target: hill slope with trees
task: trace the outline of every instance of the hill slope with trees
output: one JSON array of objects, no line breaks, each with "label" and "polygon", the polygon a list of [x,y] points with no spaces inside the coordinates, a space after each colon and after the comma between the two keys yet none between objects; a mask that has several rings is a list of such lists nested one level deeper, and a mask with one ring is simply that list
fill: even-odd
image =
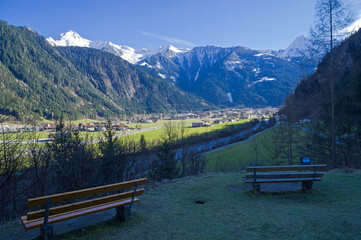
[{"label": "hill slope with trees", "polygon": [[[359,30],[333,49],[333,69],[331,72],[330,61],[331,61],[329,52],[318,65],[316,72],[310,76],[302,80],[295,89],[294,93],[287,98],[285,107],[280,111],[288,116],[289,121],[294,122],[298,120],[307,118],[313,120],[317,125],[315,129],[318,132],[330,137],[331,127],[331,78],[334,78],[335,108],[335,116],[337,147],[337,153],[338,157],[337,162],[333,165],[361,166],[360,154],[361,117],[361,30]],[[324,145],[321,149],[320,144],[327,144],[329,138],[325,139],[318,139],[319,141],[312,145],[318,146],[321,153],[323,148],[326,157],[330,152],[329,146]]]},{"label": "hill slope with trees", "polygon": [[[165,80],[173,83],[181,89],[191,92],[216,105],[231,106],[244,105],[250,107],[279,106],[282,105],[286,97],[294,88],[299,80],[302,73],[301,64],[290,60],[279,57],[276,52],[269,52],[253,50],[242,47],[234,47],[226,48],[211,46],[196,47],[189,51],[176,54],[169,52],[160,53],[153,56],[138,63],[142,69],[155,76],[162,76]],[[311,73],[310,69],[307,69],[307,73]]]},{"label": "hill slope with trees", "polygon": [[211,106],[203,100],[191,94],[181,91],[170,84],[148,74],[118,57],[111,54],[93,49],[79,48],[59,48],[53,47],[41,36],[31,29],[26,27],[17,27],[9,25],[5,21],[0,21],[0,114],[14,116],[17,120],[35,116],[51,119],[59,117],[62,112],[64,116],[74,119],[84,117],[105,117],[118,116],[125,113],[130,114],[137,113],[164,112],[175,108],[179,110],[199,110]]}]

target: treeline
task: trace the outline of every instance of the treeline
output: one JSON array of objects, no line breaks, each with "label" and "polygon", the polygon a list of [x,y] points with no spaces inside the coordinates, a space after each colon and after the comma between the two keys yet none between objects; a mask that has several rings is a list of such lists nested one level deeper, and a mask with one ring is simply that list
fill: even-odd
[{"label": "treeline", "polygon": [[[200,155],[199,149],[193,147],[197,144],[206,144],[211,141],[242,132],[248,133],[240,138],[230,138],[229,142],[244,139],[254,132],[255,127],[259,130],[267,126],[262,122],[256,120],[242,124],[227,125],[224,129],[199,135],[187,135],[188,128],[184,122],[175,125],[170,122],[165,123],[165,127],[162,136],[157,140],[157,144],[147,142],[142,134],[140,138],[126,137],[117,137],[111,127],[111,121],[108,121],[107,130],[101,139],[80,138],[80,132],[67,129],[62,116],[57,124],[54,142],[40,144],[35,142],[36,133],[0,133],[0,220],[6,220],[18,217],[26,211],[27,199],[35,197],[120,182],[146,176],[150,181],[158,181],[204,173],[206,166],[206,158]],[[6,120],[0,118],[0,124]],[[271,120],[270,125],[275,124]]]},{"label": "treeline", "polygon": [[183,92],[177,88],[172,86],[167,82],[161,79],[151,76],[119,57],[109,53],[90,48],[68,47],[58,47],[57,50],[60,54],[73,63],[79,72],[86,76],[89,83],[95,87],[117,104],[127,111],[127,114],[137,113],[167,112],[176,110],[181,111],[190,111],[211,108],[213,108],[201,98],[187,92]]},{"label": "treeline", "polygon": [[73,119],[80,118],[84,116],[95,118],[96,116],[109,117],[123,112],[103,96],[93,87],[86,82],[84,76],[78,72],[74,66],[66,59],[60,55],[56,49],[48,44],[45,38],[26,28],[21,28],[8,25],[4,22],[0,20],[0,84],[1,88],[0,101],[0,108],[2,112],[7,112],[12,116],[19,120],[23,120],[27,118],[40,117],[51,119],[58,119],[61,114]]},{"label": "treeline", "polygon": [[48,119],[59,119],[61,114],[69,119],[89,118],[96,119],[97,117],[104,118],[118,117],[125,114],[163,112],[178,110],[203,110],[215,107],[195,95],[182,91],[163,80],[149,75],[135,66],[112,54],[91,48],[69,47],[53,47],[44,38],[29,28],[12,26],[0,20],[0,114],[12,116],[18,120],[32,119],[42,117]]},{"label": "treeline", "polygon": [[[288,97],[285,107],[280,112],[287,116],[287,121],[293,123],[301,119],[310,119],[312,123],[307,125],[314,133],[310,143],[311,147],[317,151],[319,158],[323,158],[331,167],[340,167],[361,168],[361,62],[361,30],[360,30],[348,38],[338,46],[332,50],[333,63],[332,72],[330,66],[331,56],[329,52],[319,64],[316,72],[312,75],[302,80],[296,88],[294,93]],[[335,140],[336,158],[331,162],[332,145],[331,143],[332,131],[331,125],[332,109],[331,105],[332,93],[332,77],[334,80]]]},{"label": "treeline", "polygon": [[158,147],[148,147],[144,137],[137,140],[125,137],[117,138],[111,128],[110,122],[102,139],[97,143],[88,138],[81,139],[78,131],[72,132],[65,128],[64,120],[60,119],[57,125],[57,132],[55,141],[44,145],[35,142],[35,133],[16,133],[12,134],[1,132],[0,165],[0,220],[6,220],[18,217],[26,211],[27,199],[40,196],[115,183],[145,176],[154,181],[159,181],[166,178],[171,179],[184,176],[203,173],[206,160],[195,153],[189,152],[180,159],[176,155],[171,142],[165,137],[161,139]]}]

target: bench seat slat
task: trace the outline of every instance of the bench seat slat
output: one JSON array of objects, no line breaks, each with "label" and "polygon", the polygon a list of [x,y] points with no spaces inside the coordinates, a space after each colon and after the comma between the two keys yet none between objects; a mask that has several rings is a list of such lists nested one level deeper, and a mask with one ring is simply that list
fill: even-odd
[{"label": "bench seat slat", "polygon": [[[261,172],[263,173],[256,173],[256,178],[267,179],[268,179],[289,178],[313,178],[315,174],[313,173],[315,172],[302,172],[284,173],[265,173]],[[252,173],[247,173],[246,175],[246,179],[252,179],[254,178],[254,174]],[[322,177],[324,174],[324,172],[316,172],[316,177]]]},{"label": "bench seat slat", "polygon": [[[256,183],[269,183],[286,182],[298,182],[311,181],[315,180],[316,181],[320,181],[323,179],[321,178],[290,178],[272,179],[260,179],[256,178]],[[254,183],[254,179],[253,178],[251,179],[245,179],[245,183]]]},{"label": "bench seat slat", "polygon": [[[82,208],[85,208],[109,202],[118,201],[122,199],[129,198],[133,197],[132,196],[134,191],[128,191],[130,192],[126,192],[103,197],[101,198],[92,199],[80,202],[54,207],[49,209],[49,216],[55,215],[66,212],[78,210]],[[44,217],[45,210],[38,210],[40,211],[28,212],[27,214],[27,218],[26,218],[28,221]],[[135,196],[138,196],[143,194],[144,193],[144,189],[137,189]]]},{"label": "bench seat slat", "polygon": [[57,194],[46,196],[30,199],[28,199],[28,208],[37,206],[41,205],[45,205],[46,199],[49,198],[51,203],[59,202],[83,197],[91,195],[94,195],[109,192],[130,188],[135,186],[136,182],[138,182],[138,185],[144,185],[148,179],[144,178],[143,179],[139,179],[126,182],[119,183],[91,188],[85,189],[69,192]]},{"label": "bench seat slat", "polygon": [[[129,205],[131,202],[131,198],[127,199],[125,199],[118,201],[111,202],[103,204],[96,205],[91,207],[79,209],[80,210],[71,211],[66,213],[62,213],[55,215],[49,216],[48,223],[50,224],[70,219],[86,215],[93,213],[110,209],[126,205]],[[43,225],[43,223],[44,219],[42,218],[27,221],[26,216],[22,216],[21,219],[23,225],[26,230],[27,230],[39,227]],[[138,202],[139,200],[138,198],[134,198],[134,202]]]},{"label": "bench seat slat", "polygon": [[317,171],[327,171],[327,165],[325,164],[320,164],[316,165],[301,165],[281,166],[250,166],[246,168],[246,172],[254,172],[252,171],[256,170],[256,172],[261,172],[280,171],[301,171],[306,170],[311,171],[315,169],[315,167],[317,167]]}]

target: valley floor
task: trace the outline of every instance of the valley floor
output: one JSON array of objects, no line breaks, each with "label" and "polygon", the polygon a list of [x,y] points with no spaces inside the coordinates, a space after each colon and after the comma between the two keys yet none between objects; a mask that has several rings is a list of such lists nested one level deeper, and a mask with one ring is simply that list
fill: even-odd
[{"label": "valley floor", "polygon": [[[265,193],[255,197],[241,181],[241,173],[212,173],[200,176],[166,181],[151,187],[141,198],[132,211],[132,219],[125,223],[112,222],[111,218],[115,211],[103,212],[108,220],[97,223],[79,222],[82,227],[62,234],[56,233],[56,239],[169,239],[359,239],[361,232],[361,224],[360,220],[361,210],[361,172],[346,173],[342,170],[333,170],[326,173],[322,182],[317,182],[310,193],[303,193],[299,191],[271,193]],[[17,223],[0,226],[0,236],[11,236],[11,233],[21,234],[21,226]],[[56,231],[66,226],[67,222],[62,222],[54,225]],[[204,204],[195,204],[197,200],[204,201]]]}]

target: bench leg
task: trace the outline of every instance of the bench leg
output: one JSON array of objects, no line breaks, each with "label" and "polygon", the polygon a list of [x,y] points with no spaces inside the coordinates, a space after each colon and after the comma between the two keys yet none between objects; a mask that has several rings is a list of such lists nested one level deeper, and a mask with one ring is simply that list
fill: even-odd
[{"label": "bench leg", "polygon": [[313,183],[312,181],[307,181],[307,182],[305,181],[303,182],[302,183],[302,188],[303,192],[307,192],[312,189]]},{"label": "bench leg", "polygon": [[259,194],[260,192],[260,184],[259,183],[255,183],[254,182],[253,187],[254,194]]},{"label": "bench leg", "polygon": [[40,234],[42,239],[45,240],[52,240],[53,238],[53,225],[48,225],[45,229],[42,225],[40,228]]},{"label": "bench leg", "polygon": [[129,220],[130,216],[130,208],[128,204],[127,206],[123,206],[116,208],[116,216],[115,218],[119,221],[124,222]]}]

